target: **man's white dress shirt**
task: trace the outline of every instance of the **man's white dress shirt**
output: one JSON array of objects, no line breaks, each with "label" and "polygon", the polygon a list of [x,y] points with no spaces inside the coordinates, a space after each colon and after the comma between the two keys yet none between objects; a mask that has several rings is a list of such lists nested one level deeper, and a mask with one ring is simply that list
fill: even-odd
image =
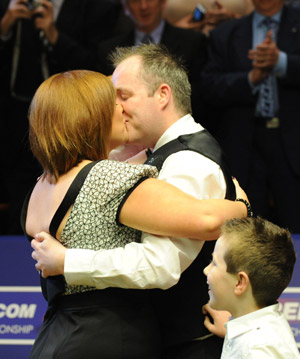
[{"label": "man's white dress shirt", "polygon": [[287,321],[282,313],[278,309],[279,305],[275,304],[256,311],[232,320],[225,324],[226,328],[226,334],[221,359],[283,359],[300,359],[299,351],[296,345],[292,331]]},{"label": "man's white dress shirt", "polygon": [[[123,248],[95,251],[80,249],[69,249],[66,254],[64,271],[67,283],[73,285],[89,285],[101,289],[109,287],[134,288],[159,288],[166,289],[176,284],[180,278],[181,273],[190,265],[200,252],[204,242],[200,240],[194,240],[183,238],[158,237],[147,233],[142,233],[141,243],[132,242]],[[185,192],[200,199],[219,198],[225,198],[226,186],[223,174],[220,168],[216,163],[194,151],[182,151],[171,155],[166,159],[160,172],[159,178],[176,186]],[[190,115],[186,115],[171,126],[161,137],[155,146],[155,150],[181,135],[194,133],[203,130],[202,126],[196,123]]]}]

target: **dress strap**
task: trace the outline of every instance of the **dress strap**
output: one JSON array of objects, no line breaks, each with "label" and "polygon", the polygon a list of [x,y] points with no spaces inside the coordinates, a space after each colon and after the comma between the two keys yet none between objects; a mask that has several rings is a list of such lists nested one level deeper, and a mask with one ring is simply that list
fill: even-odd
[{"label": "dress strap", "polygon": [[83,167],[77,175],[73,181],[61,203],[54,215],[51,221],[49,228],[50,234],[54,237],[56,237],[56,233],[60,224],[70,207],[75,201],[78,194],[83,185],[86,178],[90,171],[98,161],[92,162]]}]

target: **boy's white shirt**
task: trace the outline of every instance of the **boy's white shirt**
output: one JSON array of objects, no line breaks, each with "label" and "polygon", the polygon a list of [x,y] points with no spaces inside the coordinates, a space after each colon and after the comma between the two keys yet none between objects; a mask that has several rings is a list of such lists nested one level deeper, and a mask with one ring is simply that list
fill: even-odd
[{"label": "boy's white shirt", "polygon": [[226,334],[221,359],[263,359],[267,358],[282,359],[299,359],[300,355],[290,326],[283,314],[279,310],[279,304],[275,304],[261,309],[229,321],[225,324],[226,330]]}]

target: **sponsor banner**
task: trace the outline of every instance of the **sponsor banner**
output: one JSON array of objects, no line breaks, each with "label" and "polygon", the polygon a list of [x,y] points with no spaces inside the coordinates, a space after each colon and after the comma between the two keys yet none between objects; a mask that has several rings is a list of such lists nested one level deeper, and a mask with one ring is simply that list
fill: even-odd
[{"label": "sponsor banner", "polygon": [[[0,273],[5,273],[0,278],[0,359],[24,359],[28,357],[28,354],[40,327],[47,307],[47,304],[42,295],[39,283],[39,276],[34,266],[35,262],[31,257],[32,248],[24,236],[0,236]],[[281,309],[289,322],[293,332],[299,349],[300,349],[300,242],[300,235],[293,235],[295,249],[298,254],[298,259],[294,270],[294,274],[289,287],[284,292],[279,299]],[[12,265],[12,263],[18,263],[21,265]]]},{"label": "sponsor banner", "polygon": [[47,306],[46,302],[42,295],[40,287],[0,287],[0,345],[32,345],[42,322]]},{"label": "sponsor banner", "polygon": [[280,306],[280,310],[282,311],[289,323],[293,332],[298,347],[300,350],[300,287],[288,287],[283,293],[279,299]]}]

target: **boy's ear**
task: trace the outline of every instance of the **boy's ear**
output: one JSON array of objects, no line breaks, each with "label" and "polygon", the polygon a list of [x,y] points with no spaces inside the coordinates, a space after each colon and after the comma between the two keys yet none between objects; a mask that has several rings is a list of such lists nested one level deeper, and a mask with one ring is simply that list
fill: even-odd
[{"label": "boy's ear", "polygon": [[246,272],[242,271],[240,271],[237,275],[237,280],[234,291],[236,295],[240,295],[246,292],[249,287],[250,283],[250,282],[249,278]]}]

